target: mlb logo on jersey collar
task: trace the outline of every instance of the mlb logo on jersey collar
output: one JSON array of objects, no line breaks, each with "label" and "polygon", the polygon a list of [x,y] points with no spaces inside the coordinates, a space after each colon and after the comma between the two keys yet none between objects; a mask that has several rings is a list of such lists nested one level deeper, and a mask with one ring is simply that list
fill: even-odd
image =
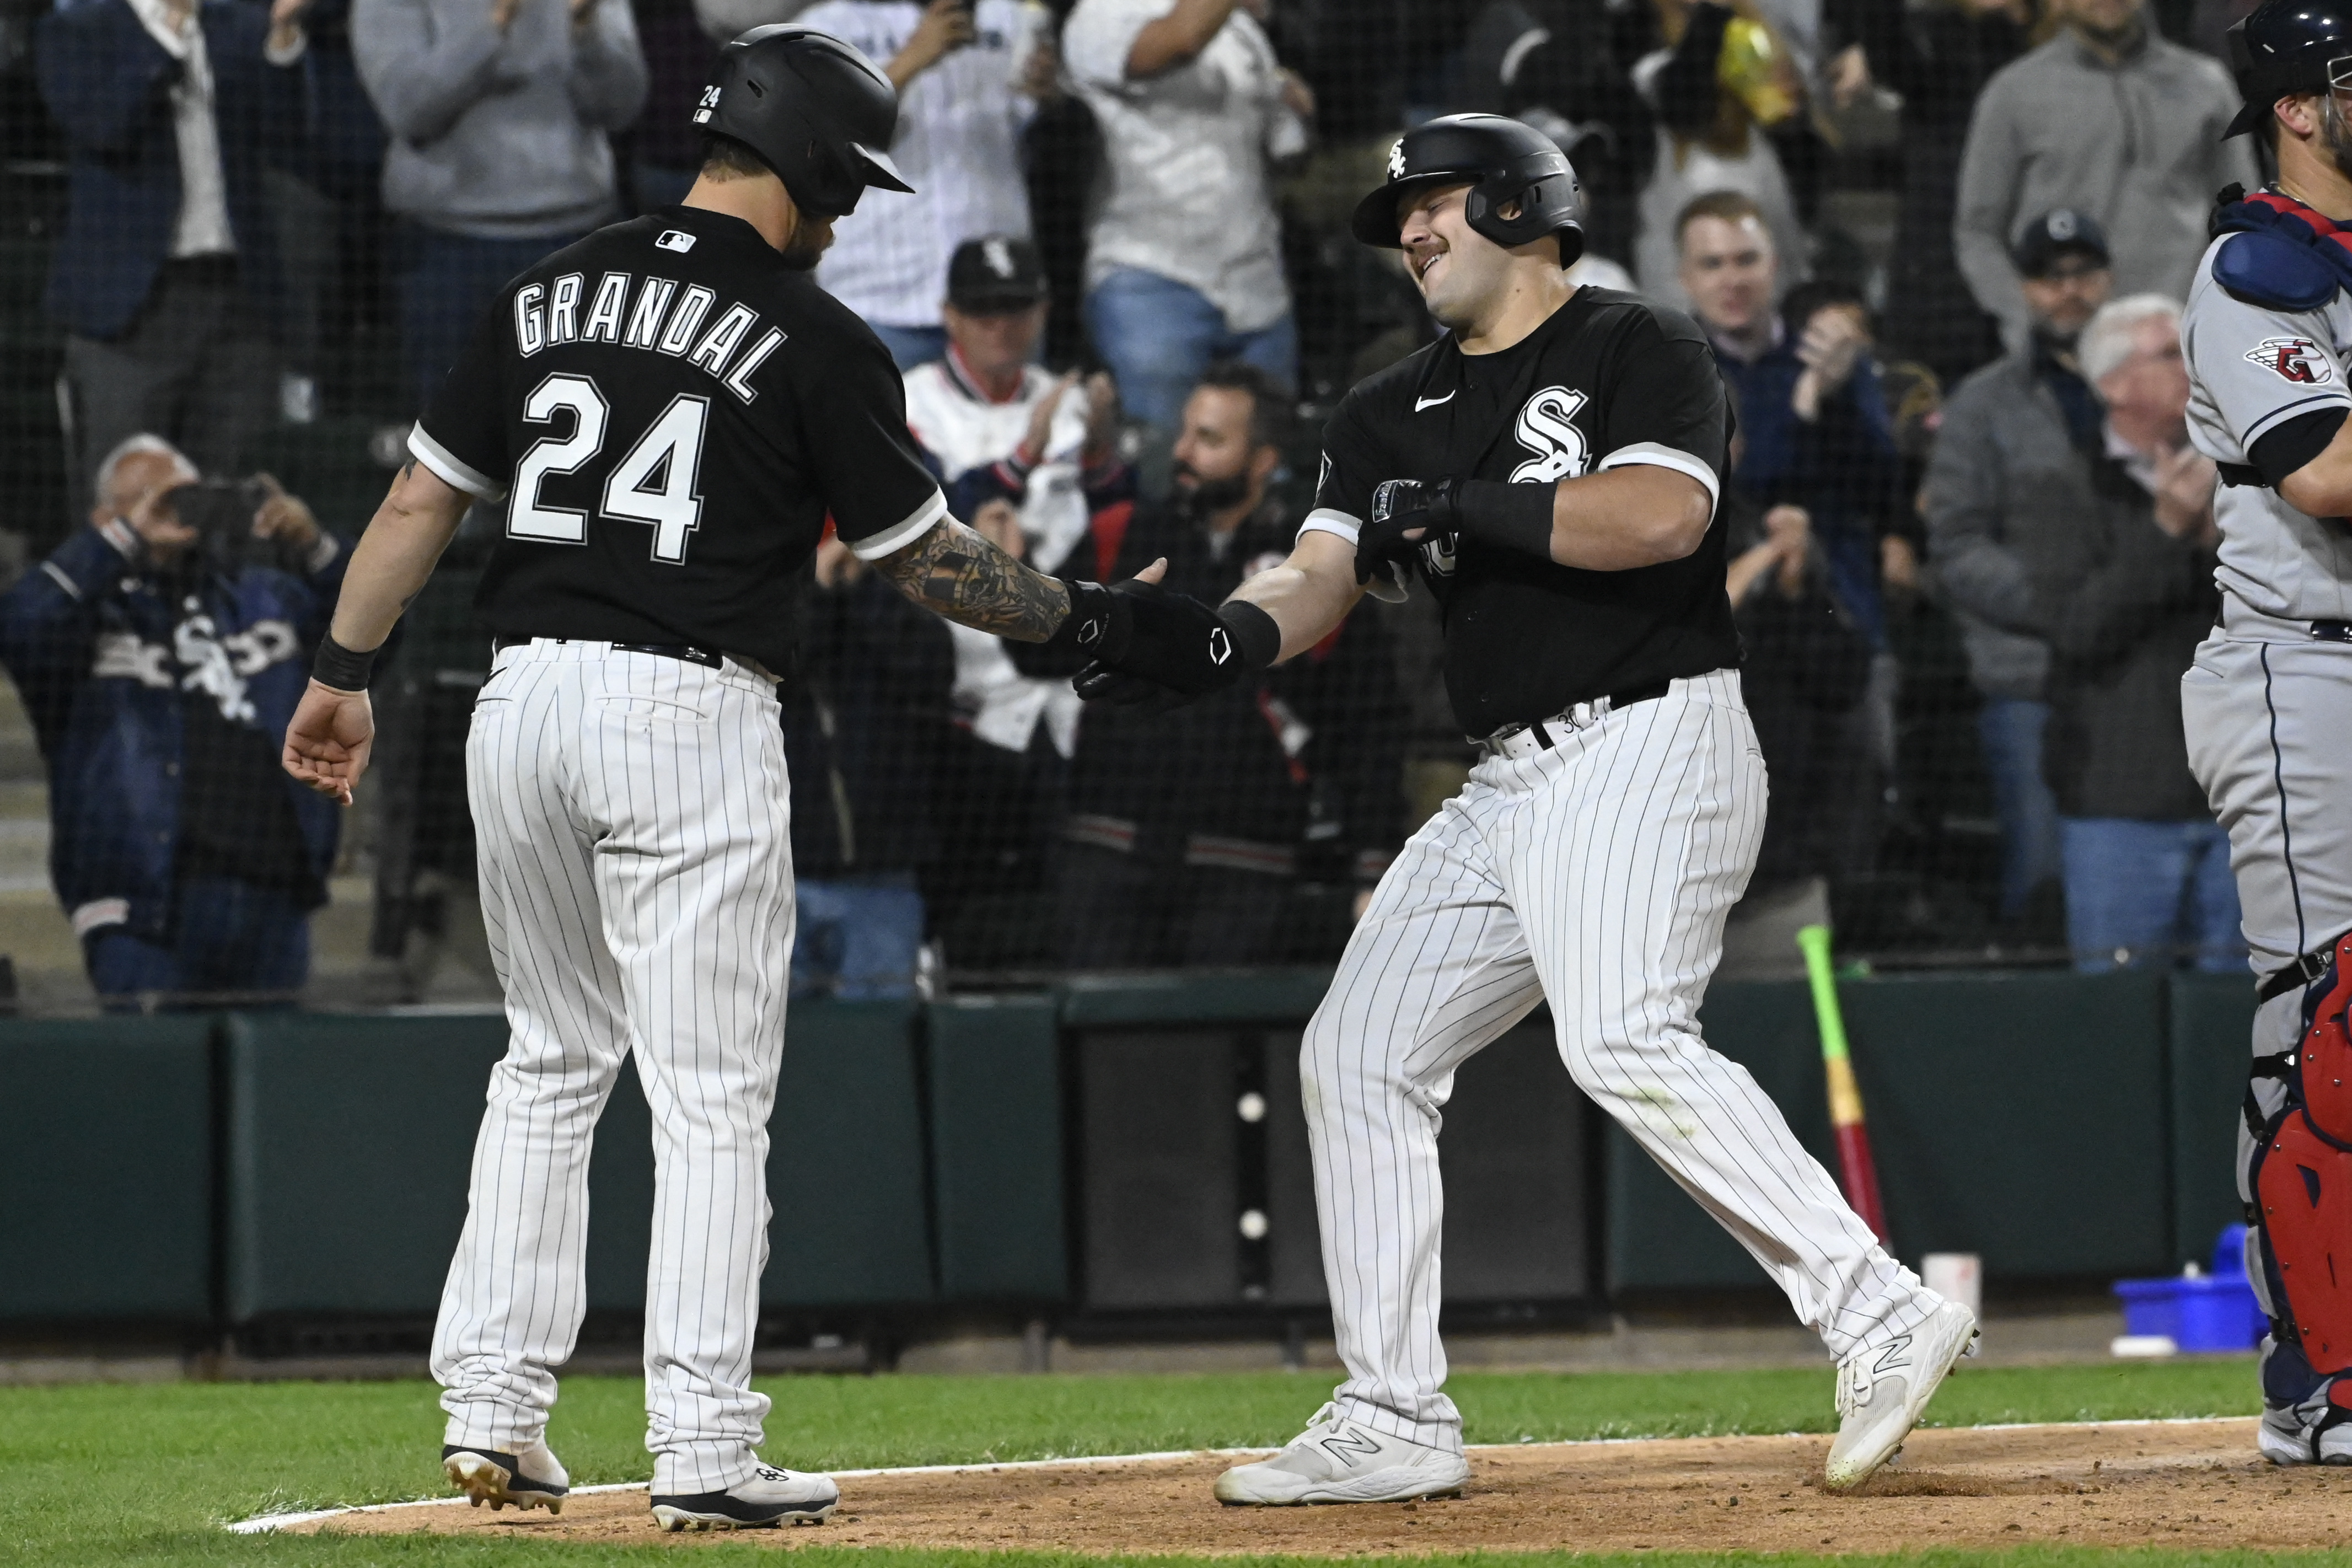
[{"label": "mlb logo on jersey collar", "polygon": [[663,232],[656,240],[656,247],[682,254],[690,251],[697,241],[697,237],[681,230],[670,229]]}]

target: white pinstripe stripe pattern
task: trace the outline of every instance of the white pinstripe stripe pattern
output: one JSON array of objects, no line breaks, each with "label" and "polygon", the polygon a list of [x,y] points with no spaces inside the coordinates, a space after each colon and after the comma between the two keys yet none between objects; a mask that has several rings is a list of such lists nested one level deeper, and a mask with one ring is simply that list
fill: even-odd
[{"label": "white pinstripe stripe pattern", "polygon": [[1696,1016],[1721,952],[1723,923],[1753,869],[1763,826],[1767,781],[1734,670],[1690,679],[1578,731],[1555,727],[1556,749],[1519,760],[1489,756],[1459,794],[1412,838],[1380,885],[1305,1038],[1300,1067],[1336,1337],[1349,1375],[1336,1393],[1342,1415],[1399,1437],[1459,1449],[1460,1417],[1443,1390],[1447,1366],[1438,1333],[1442,1204],[1436,1137],[1456,1068],[1548,998],[1570,1075],[1759,1260],[1837,1358],[1911,1329],[1938,1300],[1879,1247],[1748,1072],[1703,1044]]},{"label": "white pinstripe stripe pattern", "polygon": [[509,1051],[493,1072],[473,1165],[469,1212],[443,1298],[432,1356],[451,1441],[511,1451],[540,1436],[583,1318],[589,1152],[594,1127],[624,1055],[633,1051],[652,1116],[656,1185],[646,1297],[647,1438],[658,1492],[719,1491],[750,1478],[769,1401],[748,1387],[769,1216],[763,1173],[782,1047],[793,915],[786,773],[773,690],[731,661],[724,670],[602,645],[539,642],[500,652],[477,706],[467,751],[485,920],[510,1026]]}]

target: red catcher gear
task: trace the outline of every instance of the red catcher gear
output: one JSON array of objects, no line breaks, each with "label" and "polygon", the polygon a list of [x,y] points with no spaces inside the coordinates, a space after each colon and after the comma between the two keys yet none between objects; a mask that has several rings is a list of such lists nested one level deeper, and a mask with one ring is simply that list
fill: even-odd
[{"label": "red catcher gear", "polygon": [[2347,1005],[2352,1005],[2352,933],[2338,939],[2330,970],[2311,990],[2319,1000],[2309,1012],[2303,1044],[2287,1064],[2288,1102],[2266,1128],[2253,1161],[2252,1184],[2274,1305],[2283,1309],[2276,1323],[2289,1331],[2315,1372],[2330,1375],[2352,1369],[2352,1031],[2347,1031]]}]

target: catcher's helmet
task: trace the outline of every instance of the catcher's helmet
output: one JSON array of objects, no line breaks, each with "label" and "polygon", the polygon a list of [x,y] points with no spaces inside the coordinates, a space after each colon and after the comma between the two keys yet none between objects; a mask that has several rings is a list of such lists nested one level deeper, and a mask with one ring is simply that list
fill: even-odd
[{"label": "catcher's helmet", "polygon": [[[1471,113],[1436,118],[1405,133],[1390,151],[1387,183],[1364,197],[1354,212],[1350,231],[1362,243],[1393,248],[1399,246],[1398,200],[1408,192],[1431,184],[1470,183],[1465,214],[1474,231],[1506,247],[1526,245],[1549,234],[1558,235],[1562,267],[1572,264],[1583,252],[1580,191],[1573,167],[1556,143],[1528,125],[1496,114]],[[1496,209],[1514,200],[1520,205],[1518,216],[1505,219]]]},{"label": "catcher's helmet", "polygon": [[866,186],[912,193],[884,151],[896,131],[898,110],[897,95],[888,79],[863,53],[832,35],[805,26],[773,25],[750,29],[727,45],[691,119],[696,127],[747,144],[780,178],[798,206],[819,216],[837,217],[852,213]]},{"label": "catcher's helmet", "polygon": [[2331,65],[2342,60],[2347,86],[2352,86],[2352,6],[2344,0],[2268,0],[2226,31],[2229,60],[2244,104],[2224,132],[2225,138],[2251,132],[2262,124],[2279,98],[2294,93],[2326,91],[2331,88]]}]

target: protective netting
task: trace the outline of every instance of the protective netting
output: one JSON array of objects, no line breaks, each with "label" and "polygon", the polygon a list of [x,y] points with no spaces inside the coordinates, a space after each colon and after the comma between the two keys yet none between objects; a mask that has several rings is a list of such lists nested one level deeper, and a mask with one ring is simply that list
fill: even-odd
[{"label": "protective netting", "polygon": [[[1395,255],[1352,240],[1348,219],[1402,128],[1444,112],[1510,112],[1566,146],[1583,178],[1588,283],[1638,289],[1696,313],[1718,342],[1746,438],[1724,500],[1752,708],[1774,779],[1768,838],[1725,973],[1792,973],[1798,925],[1830,920],[1842,954],[1879,964],[2233,963],[2225,877],[2190,785],[2157,801],[2105,795],[2083,748],[2148,742],[2146,771],[2180,785],[2177,706],[2084,734],[2069,717],[2107,674],[2064,649],[2066,567],[2032,554],[2053,489],[2130,483],[2131,456],[2040,304],[2018,302],[2020,268],[2090,293],[2185,293],[2188,279],[2103,247],[2120,192],[2160,187],[2194,215],[2230,172],[2210,117],[2236,101],[2209,53],[2240,6],[1982,0],[13,0],[0,16],[0,433],[7,599],[0,604],[0,939],[25,1007],[79,1009],[93,995],[303,997],[337,1005],[494,998],[476,906],[462,742],[491,650],[468,605],[497,510],[471,515],[379,677],[375,769],[348,814],[284,796],[275,751],[349,545],[385,489],[423,394],[503,279],[599,222],[679,199],[700,154],[688,121],[720,36],[793,16],[849,36],[903,81],[898,161],[924,195],[867,197],[819,276],[882,332],[909,372],[911,416],[963,518],[1065,574],[1129,572],[1149,549],[1219,594],[1276,554],[1310,504],[1322,421],[1348,387],[1435,333]],[[1339,635],[1255,688],[1166,717],[1079,712],[1064,685],[918,613],[832,551],[796,585],[807,634],[784,700],[801,901],[797,986],[853,995],[1030,983],[1075,969],[1328,963],[1389,854],[1458,786],[1475,756],[1445,706],[1432,605],[1364,605]],[[1962,413],[1981,460],[1930,476],[1956,386],[2002,354],[2006,325],[2018,390]],[[2054,127],[2004,72],[2106,72],[2116,89]],[[2000,418],[2045,426],[2055,479]]]}]

